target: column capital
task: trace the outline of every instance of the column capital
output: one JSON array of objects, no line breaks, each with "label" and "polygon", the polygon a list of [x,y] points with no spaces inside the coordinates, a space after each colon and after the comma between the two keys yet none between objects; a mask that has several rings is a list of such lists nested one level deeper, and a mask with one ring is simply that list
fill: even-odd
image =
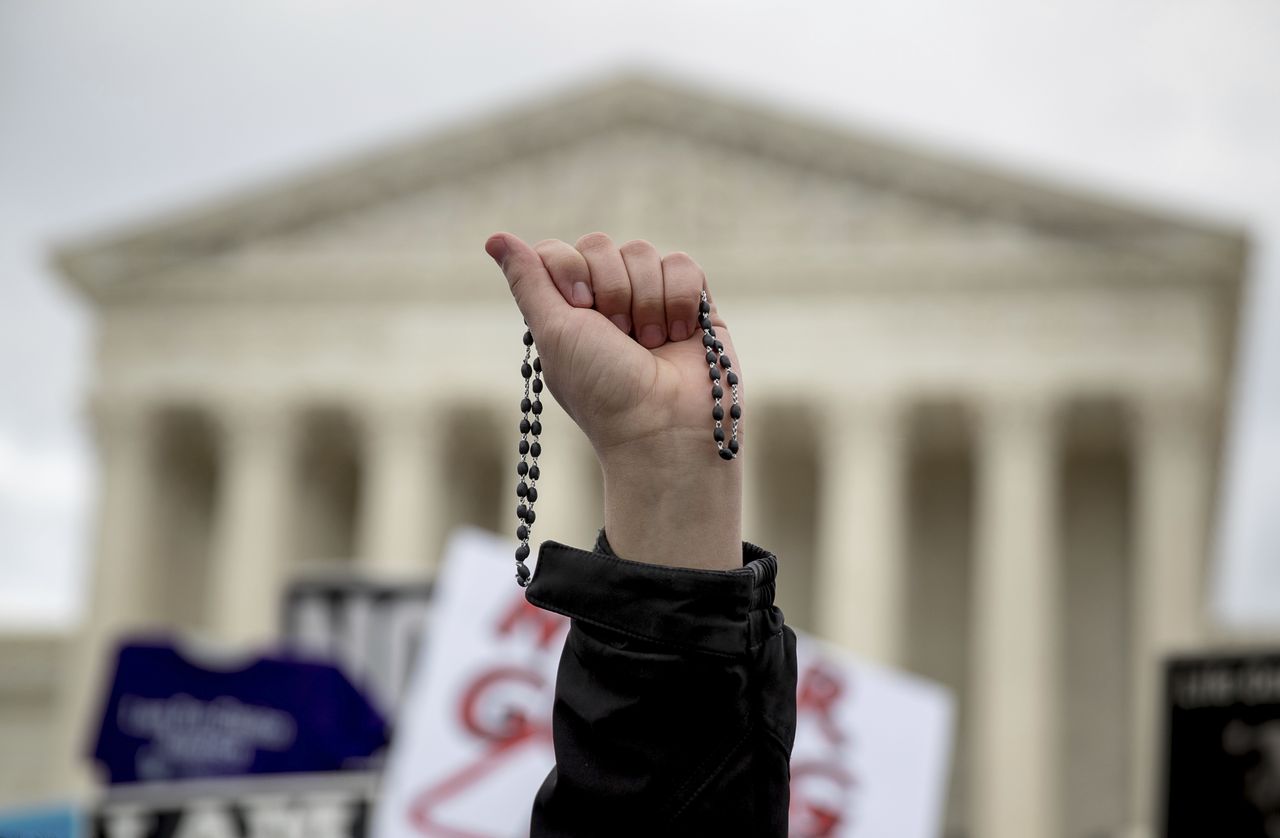
[{"label": "column capital", "polygon": [[1046,427],[1055,427],[1061,418],[1065,402],[1056,394],[1039,390],[987,393],[981,394],[973,402],[976,417],[982,427],[1015,425],[1031,423]]},{"label": "column capital", "polygon": [[357,420],[366,434],[398,433],[408,431],[426,430],[434,420],[444,412],[443,408],[423,398],[414,396],[388,396],[372,397],[362,401],[356,411]]},{"label": "column capital", "polygon": [[113,393],[109,394],[99,393],[91,396],[87,403],[87,411],[94,433],[99,439],[116,438],[125,435],[147,436],[151,433],[161,411],[161,407],[145,397],[128,394]]},{"label": "column capital", "polygon": [[297,411],[294,405],[284,400],[276,398],[256,398],[246,396],[220,399],[211,403],[210,410],[223,444],[232,448],[248,445],[272,444],[292,436],[297,423]]},{"label": "column capital", "polygon": [[1138,393],[1127,405],[1131,423],[1131,430],[1140,440],[1155,430],[1170,431],[1179,430],[1196,433],[1207,431],[1214,415],[1214,401],[1206,394],[1201,392],[1169,390]]},{"label": "column capital", "polygon": [[892,393],[862,393],[856,392],[838,396],[823,403],[818,418],[824,433],[840,434],[842,430],[851,426],[862,428],[874,428],[889,435],[900,436],[905,429],[911,403],[904,394]]}]

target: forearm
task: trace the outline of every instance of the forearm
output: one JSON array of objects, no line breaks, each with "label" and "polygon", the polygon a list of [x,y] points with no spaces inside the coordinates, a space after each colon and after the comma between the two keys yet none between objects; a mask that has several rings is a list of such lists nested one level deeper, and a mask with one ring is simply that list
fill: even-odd
[{"label": "forearm", "polygon": [[604,482],[604,527],[614,551],[619,555],[637,562],[683,567],[727,570],[742,566],[742,460],[721,461],[709,439],[680,443],[684,446],[655,457],[652,446],[643,454],[613,451],[600,455]]}]

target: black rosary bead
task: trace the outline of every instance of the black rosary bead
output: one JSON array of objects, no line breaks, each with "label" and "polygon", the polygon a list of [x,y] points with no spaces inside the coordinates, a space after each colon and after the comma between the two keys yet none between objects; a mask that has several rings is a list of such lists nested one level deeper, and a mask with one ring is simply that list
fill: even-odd
[{"label": "black rosary bead", "polygon": [[[517,473],[520,478],[516,487],[516,494],[523,501],[517,506],[516,515],[520,523],[515,532],[520,543],[516,550],[516,580],[522,587],[528,584],[531,574],[523,562],[530,554],[529,538],[535,516],[532,505],[537,499],[536,481],[538,477],[536,458],[541,454],[541,446],[538,439],[542,429],[539,419],[530,419],[530,412],[535,416],[541,413],[542,405],[538,396],[543,390],[541,359],[533,357],[534,340],[531,331],[527,330],[523,337],[525,355],[521,367],[521,375],[525,382],[524,392],[520,405],[522,416],[519,423],[520,439],[517,447],[521,458],[517,466]],[[530,453],[535,461],[531,466],[525,459]]]},{"label": "black rosary bead", "polygon": [[540,467],[534,463],[529,469],[529,475],[531,479],[537,481],[540,477]]},{"label": "black rosary bead", "polygon": [[[704,290],[699,306],[699,324],[703,330],[703,344],[706,348],[705,359],[708,364],[708,376],[712,383],[712,397],[714,402],[712,416],[716,424],[713,433],[719,455],[722,459],[731,460],[735,458],[739,447],[737,436],[741,410],[738,404],[737,375],[731,370],[732,360],[725,354],[723,342],[717,339],[710,316],[710,303]],[[724,407],[719,403],[725,394],[725,388],[721,386],[722,368],[725,372],[724,377],[732,390],[733,404],[729,407],[733,422],[728,434],[721,423],[725,416]]]}]

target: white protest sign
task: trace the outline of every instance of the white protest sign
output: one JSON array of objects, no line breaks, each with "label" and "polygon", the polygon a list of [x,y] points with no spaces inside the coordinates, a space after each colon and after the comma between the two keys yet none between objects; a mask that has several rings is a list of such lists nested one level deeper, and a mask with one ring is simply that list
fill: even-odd
[{"label": "white protest sign", "polygon": [[[445,552],[426,640],[403,706],[373,823],[372,838],[510,838],[527,834],[532,798],[553,764],[550,727],[555,672],[569,621],[529,606],[511,577],[513,543],[473,529],[455,534]],[[950,744],[951,699],[945,690],[929,682],[861,661],[816,639],[800,636],[798,646],[797,738],[792,761],[791,835],[795,838],[934,838],[938,833],[945,793]]]},{"label": "white protest sign", "polygon": [[371,833],[374,838],[422,838],[427,835],[454,838],[505,838],[527,834],[533,797],[554,763],[550,732],[554,679],[569,620],[530,606],[514,580],[513,543],[474,529],[456,531],[446,547],[419,661],[405,695]]},{"label": "white protest sign", "polygon": [[791,760],[791,838],[936,838],[940,833],[947,784],[951,742],[952,702],[949,692],[934,683],[862,660],[814,637],[798,635],[797,736]]}]

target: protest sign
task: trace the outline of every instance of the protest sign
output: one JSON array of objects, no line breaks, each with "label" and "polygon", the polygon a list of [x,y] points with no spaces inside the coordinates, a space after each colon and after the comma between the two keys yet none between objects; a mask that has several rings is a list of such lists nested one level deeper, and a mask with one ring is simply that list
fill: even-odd
[{"label": "protest sign", "polygon": [[1168,662],[1166,675],[1168,752],[1163,834],[1175,838],[1209,835],[1229,835],[1235,838],[1275,838],[1280,835],[1280,654],[1252,654],[1185,657]]},{"label": "protest sign", "polygon": [[367,772],[335,772],[320,774],[262,776],[134,784],[114,787],[93,808],[90,838],[364,838],[377,775]]},{"label": "protest sign", "polygon": [[511,544],[494,536],[471,529],[457,531],[449,541],[435,590],[436,600],[429,618],[426,642],[421,645],[422,664],[412,677],[388,762],[372,834],[378,838],[420,838],[424,836],[516,836],[527,831],[533,796],[554,762],[549,733],[555,671],[569,620],[530,606],[512,577]]},{"label": "protest sign", "polygon": [[845,651],[808,635],[798,636],[797,736],[791,764],[791,837],[796,838],[935,838],[939,833],[945,800],[951,744],[952,702],[949,692],[932,682],[860,660]]},{"label": "protest sign", "polygon": [[369,698],[385,718],[394,722],[430,606],[431,585],[424,582],[395,582],[333,573],[294,580],[286,591],[282,610],[283,636],[287,645],[337,664]]},{"label": "protest sign", "polygon": [[78,838],[82,835],[80,811],[76,807],[59,805],[52,806],[27,807],[12,809],[0,809],[0,838]]}]

